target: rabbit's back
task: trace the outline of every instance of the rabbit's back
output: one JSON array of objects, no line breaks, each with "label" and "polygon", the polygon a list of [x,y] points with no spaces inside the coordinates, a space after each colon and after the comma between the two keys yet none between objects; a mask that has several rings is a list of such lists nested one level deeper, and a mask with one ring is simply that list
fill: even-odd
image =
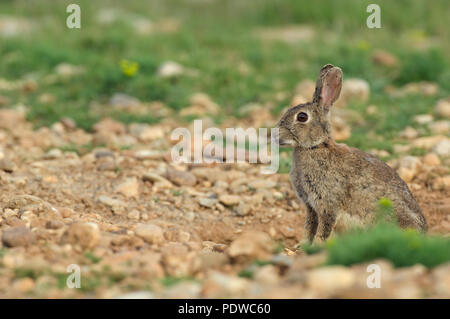
[{"label": "rabbit's back", "polygon": [[426,222],[420,208],[407,186],[394,170],[373,155],[365,153],[360,150],[335,143],[331,141],[311,149],[294,149],[293,164],[291,172],[291,181],[300,198],[318,212],[332,212],[337,214],[335,230],[339,231],[357,225],[366,225],[374,221],[377,202],[382,196],[388,198],[392,201],[399,225],[403,227],[411,227],[422,231],[426,230]]}]

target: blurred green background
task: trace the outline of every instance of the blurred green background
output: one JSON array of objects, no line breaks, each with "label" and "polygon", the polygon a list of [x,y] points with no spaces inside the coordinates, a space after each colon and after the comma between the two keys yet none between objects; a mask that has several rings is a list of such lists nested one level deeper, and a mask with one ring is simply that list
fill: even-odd
[{"label": "blurred green background", "polygon": [[[239,116],[239,108],[248,103],[271,104],[274,116],[290,103],[294,88],[303,78],[315,79],[321,66],[330,63],[340,66],[346,78],[355,77],[364,79],[370,84],[371,92],[369,103],[353,103],[347,107],[365,115],[364,123],[352,123],[353,133],[347,144],[363,148],[389,148],[389,142],[408,125],[414,126],[413,115],[430,112],[438,99],[450,94],[450,2],[446,0],[380,0],[382,29],[366,28],[366,6],[374,1],[354,0],[329,1],[321,0],[167,0],[163,1],[53,0],[1,0],[0,5],[0,78],[0,95],[7,97],[11,105],[24,104],[29,108],[28,116],[37,126],[50,124],[66,116],[73,118],[79,126],[89,130],[101,116],[89,111],[93,103],[106,103],[116,92],[125,93],[145,102],[160,101],[177,111],[188,105],[190,96],[196,92],[205,92],[222,108],[215,120],[219,122],[228,116]],[[394,97],[386,92],[388,86],[401,87],[409,82],[430,81],[439,85],[439,92],[434,96],[408,95]],[[81,29],[67,29],[66,24],[66,6],[75,2],[81,6]],[[399,65],[394,68],[373,64],[373,54],[378,50],[386,51],[398,58]],[[155,114],[140,115],[116,112],[112,116],[125,122],[156,122],[161,119]],[[166,61],[176,62],[186,70],[181,76],[160,77],[157,70]],[[61,62],[76,66],[85,71],[76,76],[54,77]],[[20,90],[4,88],[15,81],[30,81],[35,84]],[[378,110],[373,114],[364,114],[368,104],[375,104]],[[369,132],[379,135],[382,139],[366,139]],[[7,24],[8,19],[15,19],[16,25]],[[50,94],[53,98],[42,98],[42,94]]]}]

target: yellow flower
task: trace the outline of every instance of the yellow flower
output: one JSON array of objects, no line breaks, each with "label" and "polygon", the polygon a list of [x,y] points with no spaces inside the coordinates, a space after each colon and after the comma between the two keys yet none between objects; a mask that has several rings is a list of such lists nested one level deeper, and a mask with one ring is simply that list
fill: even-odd
[{"label": "yellow flower", "polygon": [[139,64],[136,62],[130,61],[125,59],[120,62],[120,66],[122,70],[123,74],[124,74],[129,77],[134,77],[139,69]]},{"label": "yellow flower", "polygon": [[370,43],[364,40],[360,40],[362,41],[358,41],[357,46],[357,48],[361,50],[362,51],[367,51],[370,47]]}]

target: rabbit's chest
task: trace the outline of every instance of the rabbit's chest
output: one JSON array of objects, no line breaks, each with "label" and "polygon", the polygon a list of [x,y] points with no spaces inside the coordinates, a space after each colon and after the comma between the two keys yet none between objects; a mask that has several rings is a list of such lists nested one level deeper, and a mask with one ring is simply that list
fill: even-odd
[{"label": "rabbit's chest", "polygon": [[331,206],[340,206],[345,196],[345,188],[346,181],[341,179],[339,175],[334,174],[330,174],[330,170],[326,167],[314,167],[314,165],[310,165],[307,167],[296,167],[295,170],[292,170],[290,175],[292,184],[299,198],[305,203],[309,205],[317,211],[326,210]]}]

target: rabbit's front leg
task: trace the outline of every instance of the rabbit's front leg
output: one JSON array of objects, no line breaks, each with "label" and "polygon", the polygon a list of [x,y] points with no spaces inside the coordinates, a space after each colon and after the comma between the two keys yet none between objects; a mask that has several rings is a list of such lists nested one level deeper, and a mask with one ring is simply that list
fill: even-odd
[{"label": "rabbit's front leg", "polygon": [[318,236],[321,241],[325,241],[330,235],[330,234],[334,227],[336,222],[336,214],[334,213],[329,213],[325,211],[320,214],[319,215]]},{"label": "rabbit's front leg", "polygon": [[307,212],[305,224],[305,228],[307,239],[308,240],[310,244],[312,244],[314,240],[314,238],[317,232],[319,221],[318,215],[310,205],[306,204]]}]

